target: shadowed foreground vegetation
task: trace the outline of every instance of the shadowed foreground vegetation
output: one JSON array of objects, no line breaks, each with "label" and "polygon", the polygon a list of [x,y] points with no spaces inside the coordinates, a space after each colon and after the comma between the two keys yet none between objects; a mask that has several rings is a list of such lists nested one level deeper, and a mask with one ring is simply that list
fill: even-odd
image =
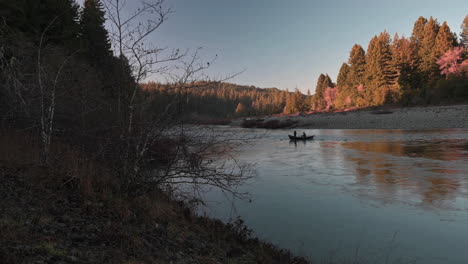
[{"label": "shadowed foreground vegetation", "polygon": [[187,203],[175,200],[170,193],[155,189],[140,195],[124,195],[119,189],[120,182],[116,181],[110,170],[83,153],[65,144],[57,143],[53,145],[52,166],[42,166],[40,162],[39,147],[35,139],[26,133],[22,134],[1,131],[0,136],[0,196],[2,201],[0,207],[0,261],[5,264],[16,263],[271,263],[308,263],[304,259],[296,258],[286,251],[281,250],[272,245],[251,237],[251,231],[239,220],[229,224],[196,215]]}]

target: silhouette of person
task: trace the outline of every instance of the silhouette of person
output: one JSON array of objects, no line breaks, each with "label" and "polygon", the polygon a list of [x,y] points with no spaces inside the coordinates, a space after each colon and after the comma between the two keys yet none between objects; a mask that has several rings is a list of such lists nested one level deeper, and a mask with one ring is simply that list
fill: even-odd
[{"label": "silhouette of person", "polygon": [[304,137],[302,138],[306,138],[306,133],[304,131],[302,136]]},{"label": "silhouette of person", "polygon": [[297,132],[295,130],[294,132],[294,137],[298,136],[297,135]]}]

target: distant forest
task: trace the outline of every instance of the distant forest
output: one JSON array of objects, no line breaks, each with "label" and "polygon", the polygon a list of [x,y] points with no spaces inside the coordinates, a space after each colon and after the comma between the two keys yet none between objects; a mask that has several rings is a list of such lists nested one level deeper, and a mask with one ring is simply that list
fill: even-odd
[{"label": "distant forest", "polygon": [[[142,85],[143,89],[153,96],[154,100],[158,101],[161,106],[166,102],[173,101],[173,97],[179,96],[183,97],[183,102],[184,112],[194,117],[199,118],[215,117],[216,118],[226,118],[248,116],[278,114],[282,113],[289,98],[295,94],[293,93],[275,88],[267,88],[263,89],[252,86],[246,86],[222,82],[218,83],[202,82],[192,83],[189,88],[174,88],[173,85],[150,82]],[[302,94],[298,92],[297,95],[303,98]]]}]

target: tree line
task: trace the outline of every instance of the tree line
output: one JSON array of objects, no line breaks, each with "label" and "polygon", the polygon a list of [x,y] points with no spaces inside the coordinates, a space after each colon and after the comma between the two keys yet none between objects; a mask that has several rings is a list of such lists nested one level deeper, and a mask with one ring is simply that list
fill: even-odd
[{"label": "tree line", "polygon": [[433,17],[428,18],[421,17],[415,22],[411,37],[400,36],[397,32],[392,38],[386,30],[371,39],[366,50],[358,43],[352,47],[348,61],[342,64],[335,83],[328,74],[321,74],[317,81],[314,96],[308,91],[305,96],[297,89],[293,92],[285,91],[274,88],[264,89],[227,83],[198,84],[188,92],[181,89],[171,88],[167,85],[151,82],[143,85],[145,91],[155,94],[162,101],[167,101],[166,97],[177,96],[186,96],[184,108],[190,116],[225,118],[260,115],[287,114],[302,112],[369,107],[392,104],[405,105],[416,105],[460,102],[468,100],[468,15],[461,24],[461,31],[458,35],[452,31],[446,22],[440,23]]},{"label": "tree line", "polygon": [[468,16],[466,16],[461,26],[461,31],[459,35],[451,31],[446,21],[441,24],[434,18],[419,17],[414,24],[412,34],[409,38],[395,34],[393,38],[385,31],[373,37],[370,41],[366,51],[361,45],[356,44],[352,47],[348,61],[342,64],[335,84],[327,74],[321,74],[318,80],[315,92],[308,105],[310,110],[318,111],[336,109],[376,106],[388,104],[399,104],[403,105],[449,103],[468,100]]},{"label": "tree line", "polygon": [[196,118],[229,118],[249,116],[266,115],[279,114],[283,112],[287,102],[293,93],[275,88],[258,88],[254,86],[247,86],[224,82],[199,82],[193,83],[191,89],[182,89],[170,84],[162,84],[154,82],[149,82],[142,85],[143,89],[159,101],[161,105],[177,96],[183,97],[184,105],[183,105],[185,116]]}]

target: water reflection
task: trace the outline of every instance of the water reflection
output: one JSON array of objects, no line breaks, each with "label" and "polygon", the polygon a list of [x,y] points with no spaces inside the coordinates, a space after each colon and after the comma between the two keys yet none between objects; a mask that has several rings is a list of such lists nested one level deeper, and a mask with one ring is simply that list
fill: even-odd
[{"label": "water reflection", "polygon": [[[468,242],[468,136],[468,130],[436,130],[414,131],[392,130],[306,130],[306,134],[316,134],[316,139],[312,141],[289,142],[287,135],[292,131],[282,130],[269,131],[240,129],[235,132],[261,135],[258,140],[242,148],[240,158],[256,164],[257,179],[239,188],[252,194],[252,202],[235,201],[236,211],[260,237],[300,254],[309,255],[318,259],[327,259],[329,252],[339,249],[338,256],[344,259],[355,259],[357,246],[361,255],[369,259],[366,263],[382,263],[381,253],[390,258],[387,263],[413,263],[409,259],[419,258],[418,263],[434,264],[443,263],[466,263],[468,253],[465,249]],[[232,201],[226,200],[221,192],[209,192],[206,197],[209,202],[208,214],[226,220],[232,219]],[[389,257],[387,251],[395,233],[399,234]]]},{"label": "water reflection", "polygon": [[[355,175],[355,183],[360,186],[352,190],[361,195],[370,196],[385,202],[402,201],[408,203],[419,204],[429,207],[450,207],[454,210],[457,197],[463,196],[467,193],[468,179],[466,174],[468,170],[466,162],[468,155],[468,142],[464,140],[420,140],[416,141],[404,141],[368,142],[364,141],[340,142],[345,165],[354,169]],[[322,150],[334,146],[329,142],[321,142]]]},{"label": "water reflection", "polygon": [[289,143],[291,145],[295,145],[293,146],[297,148],[298,144],[301,145],[305,145],[307,144],[307,140],[290,140]]}]

